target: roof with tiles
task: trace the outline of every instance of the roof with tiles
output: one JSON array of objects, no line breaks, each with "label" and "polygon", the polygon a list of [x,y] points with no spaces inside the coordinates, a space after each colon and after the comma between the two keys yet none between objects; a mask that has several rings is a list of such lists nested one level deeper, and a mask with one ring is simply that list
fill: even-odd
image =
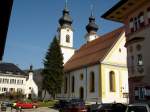
[{"label": "roof with tiles", "polygon": [[15,75],[25,75],[27,74],[15,65],[16,64],[10,63],[0,63],[0,73],[5,73],[3,74],[11,73]]},{"label": "roof with tiles", "polygon": [[98,38],[90,42],[85,44],[79,48],[66,64],[65,63],[64,68],[65,72],[67,72],[82,68],[83,67],[88,66],[99,63],[103,59],[113,46],[119,38],[121,33],[124,32],[124,27],[120,27],[122,28],[119,28]]}]

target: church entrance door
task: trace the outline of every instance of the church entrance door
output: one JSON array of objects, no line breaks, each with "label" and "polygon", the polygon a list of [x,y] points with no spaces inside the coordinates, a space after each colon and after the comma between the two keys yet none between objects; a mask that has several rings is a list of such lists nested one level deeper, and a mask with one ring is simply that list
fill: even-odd
[{"label": "church entrance door", "polygon": [[84,99],[84,88],[82,87],[80,87],[80,99]]}]

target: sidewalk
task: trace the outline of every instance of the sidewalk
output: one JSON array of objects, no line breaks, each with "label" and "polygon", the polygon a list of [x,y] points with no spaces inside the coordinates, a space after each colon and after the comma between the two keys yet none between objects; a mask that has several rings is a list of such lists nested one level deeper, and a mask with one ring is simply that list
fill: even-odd
[{"label": "sidewalk", "polygon": [[[41,108],[31,109],[22,109],[22,111],[21,112],[58,112],[60,111],[56,110],[46,107],[39,107]],[[7,108],[7,111],[6,112],[17,112],[16,109],[14,109],[11,111],[11,108]],[[19,112],[21,111],[17,111]]]}]

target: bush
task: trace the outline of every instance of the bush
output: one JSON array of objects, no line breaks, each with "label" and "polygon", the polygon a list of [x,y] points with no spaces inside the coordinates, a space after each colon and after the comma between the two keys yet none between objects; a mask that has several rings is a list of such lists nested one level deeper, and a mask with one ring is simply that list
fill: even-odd
[{"label": "bush", "polygon": [[14,100],[15,99],[20,100],[26,97],[25,96],[22,92],[17,92],[13,91],[15,92],[8,92],[1,94],[0,95],[0,99],[7,99]]}]

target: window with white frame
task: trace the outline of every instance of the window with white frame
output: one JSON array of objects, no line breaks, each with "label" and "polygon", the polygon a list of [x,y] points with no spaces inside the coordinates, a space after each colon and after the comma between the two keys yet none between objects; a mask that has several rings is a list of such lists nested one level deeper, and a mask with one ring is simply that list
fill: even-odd
[{"label": "window with white frame", "polygon": [[143,61],[142,54],[138,54],[137,57],[137,70],[139,73],[143,73],[144,71],[143,65]]},{"label": "window with white frame", "polygon": [[144,100],[146,95],[146,91],[145,87],[135,87],[135,99],[138,100]]},{"label": "window with white frame", "polygon": [[142,66],[143,64],[143,59],[141,54],[138,54],[137,56],[138,64],[137,62],[138,66]]},{"label": "window with white frame", "polygon": [[129,24],[130,32],[134,32],[134,29],[133,18],[131,18]]},{"label": "window with white frame", "polygon": [[137,31],[137,30],[145,25],[144,20],[144,12],[140,12],[138,16],[130,19],[129,24],[130,31],[131,33]]},{"label": "window with white frame", "polygon": [[138,23],[140,27],[143,27],[144,25],[144,14],[145,13],[141,12],[140,13],[138,16]]}]

